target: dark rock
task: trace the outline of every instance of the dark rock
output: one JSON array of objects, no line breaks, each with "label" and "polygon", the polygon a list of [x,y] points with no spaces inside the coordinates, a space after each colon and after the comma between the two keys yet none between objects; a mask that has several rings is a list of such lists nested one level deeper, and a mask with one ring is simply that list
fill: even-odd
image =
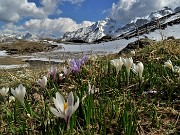
[{"label": "dark rock", "polygon": [[173,10],[176,12],[180,12],[180,5],[179,7],[177,7]]},{"label": "dark rock", "polygon": [[132,50],[140,48],[144,48],[146,46],[150,45],[152,41],[152,40],[146,38],[142,38],[144,39],[137,40],[133,42],[128,44],[125,48],[121,50],[118,54],[127,53],[128,53]]},{"label": "dark rock", "polygon": [[174,36],[171,36],[167,37],[167,40],[174,40],[176,38]]},{"label": "dark rock", "polygon": [[79,43],[87,43],[83,40],[73,39],[68,42]]},{"label": "dark rock", "polygon": [[17,54],[18,52],[18,50],[16,49],[10,49],[6,52],[9,54]]}]

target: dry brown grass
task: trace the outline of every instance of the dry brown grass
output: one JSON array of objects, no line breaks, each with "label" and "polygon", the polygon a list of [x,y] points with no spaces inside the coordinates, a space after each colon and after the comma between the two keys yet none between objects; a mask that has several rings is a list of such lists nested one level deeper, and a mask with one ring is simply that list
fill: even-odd
[{"label": "dry brown grass", "polygon": [[23,54],[32,53],[36,52],[47,51],[51,49],[52,49],[53,46],[43,43],[37,42],[23,41],[20,40],[12,43],[1,43],[0,46],[0,50],[5,50],[9,53],[12,54],[16,53],[14,54]]},{"label": "dry brown grass", "polygon": [[25,62],[23,62],[21,58],[5,57],[0,57],[0,64],[3,65],[7,65],[20,64],[25,64]]}]

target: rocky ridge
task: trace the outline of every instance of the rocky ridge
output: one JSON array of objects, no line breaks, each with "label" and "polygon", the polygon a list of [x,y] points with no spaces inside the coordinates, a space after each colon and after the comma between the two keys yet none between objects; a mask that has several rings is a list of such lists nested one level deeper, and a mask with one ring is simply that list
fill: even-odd
[{"label": "rocky ridge", "polygon": [[113,40],[125,38],[127,39],[132,37],[146,33],[148,33],[157,29],[162,28],[162,29],[166,27],[169,25],[179,24],[180,22],[180,7],[178,7],[173,10],[171,8],[165,7],[163,9],[156,11],[154,11],[149,15],[142,17],[137,17],[125,25],[123,26],[119,26],[121,25],[117,21],[110,18],[106,18],[105,20],[99,21],[94,24],[91,26],[83,28],[78,29],[77,31],[69,32],[65,33],[62,39],[63,41],[80,42],[86,42],[90,43],[93,42],[97,42]]}]

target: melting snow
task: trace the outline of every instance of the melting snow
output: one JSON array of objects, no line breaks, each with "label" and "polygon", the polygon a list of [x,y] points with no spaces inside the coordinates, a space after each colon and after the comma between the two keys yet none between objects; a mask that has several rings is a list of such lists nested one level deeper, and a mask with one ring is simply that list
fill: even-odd
[{"label": "melting snow", "polygon": [[0,51],[0,56],[7,56],[6,51]]},{"label": "melting snow", "polygon": [[21,64],[17,65],[0,65],[0,69],[10,69],[19,68],[28,67],[30,65],[26,64]]}]

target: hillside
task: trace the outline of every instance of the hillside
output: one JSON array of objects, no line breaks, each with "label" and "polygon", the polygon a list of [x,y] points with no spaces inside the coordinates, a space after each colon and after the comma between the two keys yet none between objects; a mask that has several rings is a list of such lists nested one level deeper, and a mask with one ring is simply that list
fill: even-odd
[{"label": "hillside", "polygon": [[[2,115],[1,120],[2,127],[0,132],[8,134],[19,132],[23,134],[29,133],[34,134],[48,133],[63,134],[86,134],[90,133],[99,134],[124,134],[128,135],[133,134],[179,134],[180,132],[179,122],[180,84],[179,80],[180,74],[174,72],[163,64],[168,60],[171,60],[174,66],[180,66],[180,39],[174,40],[153,41],[143,48],[139,48],[135,49],[135,56],[132,56],[134,64],[140,61],[144,64],[143,81],[141,82],[136,74],[131,69],[129,79],[129,84],[127,81],[127,73],[124,65],[118,73],[111,63],[111,60],[115,59],[119,59],[120,56],[124,58],[131,55],[129,53],[119,54],[115,54],[94,58],[89,58],[87,62],[81,66],[79,73],[71,73],[62,80],[59,78],[59,74],[64,73],[63,70],[64,66],[68,66],[67,62],[58,65],[58,72],[56,77],[51,79],[49,67],[53,65],[43,65],[40,67],[30,67],[7,70],[0,70],[1,77],[0,80],[0,88],[5,87],[14,88],[20,84],[22,84],[26,89],[25,104],[22,105],[20,101],[9,100],[12,95],[8,91],[8,98],[0,96],[1,102],[0,106]],[[80,102],[78,108],[69,121],[70,127],[67,126],[64,120],[53,115],[49,108],[52,106],[54,107],[53,100],[56,92],[60,92],[65,97],[71,90],[75,96],[75,101],[79,97]],[[44,88],[37,84],[37,79],[47,76],[48,82],[45,88]],[[88,89],[89,87],[92,93],[88,95]],[[90,88],[89,83],[92,87]]]}]

